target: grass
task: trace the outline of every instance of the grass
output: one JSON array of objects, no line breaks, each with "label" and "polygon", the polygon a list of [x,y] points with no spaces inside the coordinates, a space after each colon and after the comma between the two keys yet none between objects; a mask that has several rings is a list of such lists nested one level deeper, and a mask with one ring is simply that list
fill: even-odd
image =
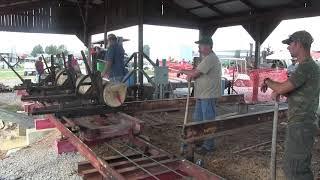
[{"label": "grass", "polygon": [[[0,69],[0,78],[1,80],[16,79],[18,78],[16,74],[10,69]],[[23,68],[17,68],[19,69],[15,69],[19,75],[21,75],[23,78]]]}]

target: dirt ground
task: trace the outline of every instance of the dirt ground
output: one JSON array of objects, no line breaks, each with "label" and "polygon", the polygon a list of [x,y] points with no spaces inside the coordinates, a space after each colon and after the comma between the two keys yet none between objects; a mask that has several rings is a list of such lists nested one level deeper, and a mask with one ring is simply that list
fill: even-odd
[{"label": "dirt ground", "polygon": [[[268,123],[263,123],[249,129],[245,128],[241,131],[234,134],[216,138],[216,151],[205,156],[196,155],[195,159],[205,159],[205,164],[204,165],[206,169],[227,179],[238,180],[245,180],[268,179],[269,170],[272,130],[272,122],[266,122]],[[162,113],[144,114],[140,116],[140,119],[146,121],[145,126],[142,134],[149,137],[151,142],[155,145],[174,154],[179,155],[180,146],[179,139],[184,116],[184,112],[180,111],[181,112]],[[284,146],[283,146],[286,124],[284,123],[279,125],[278,133],[277,154],[277,179],[284,179],[282,169],[282,161]],[[314,173],[317,178],[320,178],[320,141],[319,143],[320,137],[318,134],[314,148],[313,153],[312,168]],[[253,146],[261,144],[263,145],[247,149],[249,150],[239,151],[241,150]],[[259,109],[265,109],[261,105]],[[224,110],[219,108],[220,113]],[[191,119],[189,116],[189,122]]]}]

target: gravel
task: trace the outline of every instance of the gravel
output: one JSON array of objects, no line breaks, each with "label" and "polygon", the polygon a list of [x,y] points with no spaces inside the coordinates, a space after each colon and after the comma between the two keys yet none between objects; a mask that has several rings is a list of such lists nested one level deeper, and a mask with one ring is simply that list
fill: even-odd
[{"label": "gravel", "polygon": [[1,160],[0,161],[0,180],[26,179],[53,180],[59,179],[74,180],[83,179],[77,175],[77,162],[83,161],[85,159],[78,153],[67,153],[59,155],[57,154],[52,146],[53,144],[53,140],[59,136],[58,132],[51,133],[40,141],[16,152]]},{"label": "gravel", "polygon": [[1,120],[5,122],[13,122],[18,124],[23,127],[28,128],[33,128],[34,126],[34,124],[33,117],[25,115],[26,114],[19,114],[15,112],[22,109],[22,104],[20,99],[21,97],[16,95],[16,92],[11,92],[9,93],[0,93],[0,120]]},{"label": "gravel", "polygon": [[[54,140],[60,136],[59,131],[55,131],[50,133],[41,140],[29,146],[10,154],[5,157],[5,152],[0,152],[0,180],[30,179],[35,180],[77,180],[83,179],[77,175],[77,163],[81,161],[86,160],[78,153],[67,153],[59,155],[55,151],[53,146]],[[30,123],[33,125],[33,121],[30,121],[27,117],[23,117],[24,115],[13,113],[21,104],[20,98],[14,93],[0,93],[0,118],[4,121],[11,120],[23,126],[29,127]],[[12,86],[22,82],[9,80],[11,81],[0,80],[0,81],[7,85]],[[19,123],[13,119],[20,119]]]},{"label": "gravel", "polygon": [[16,92],[7,92],[5,93],[0,93],[0,105],[3,106],[14,106],[12,105],[20,106],[21,104],[21,97],[16,95]]}]

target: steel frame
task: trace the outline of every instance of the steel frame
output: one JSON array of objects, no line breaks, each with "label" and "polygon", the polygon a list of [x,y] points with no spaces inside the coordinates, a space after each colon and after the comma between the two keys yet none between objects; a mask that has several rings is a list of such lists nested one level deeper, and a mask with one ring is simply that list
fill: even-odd
[{"label": "steel frame", "polygon": [[[119,152],[120,156],[116,157],[110,157],[106,159],[101,159],[92,151],[88,145],[84,143],[81,139],[68,129],[68,126],[75,126],[75,124],[70,123],[70,119],[58,118],[52,115],[47,115],[50,120],[56,127],[76,148],[89,162],[79,163],[79,173],[85,176],[85,178],[94,177],[102,179],[115,179],[119,180],[130,179],[178,179],[177,174],[184,177],[186,176],[190,177],[191,176],[198,179],[209,180],[217,180],[222,178],[187,161],[177,158],[162,150],[157,148],[148,142],[132,134],[127,134],[127,139],[136,146],[146,150],[150,153],[150,156],[146,156],[143,152],[131,155],[124,155]],[[130,121],[136,121],[136,119],[130,116],[124,114],[120,114]],[[144,169],[149,172],[149,174],[142,171]],[[111,160],[117,161],[113,163],[108,162]],[[68,120],[63,124],[63,119]],[[135,167],[131,165],[135,163]],[[165,166],[167,170],[163,170]]]},{"label": "steel frame", "polygon": [[[49,104],[43,107],[37,108],[31,113],[34,115],[47,114],[51,113],[70,114],[76,114],[81,115],[81,111],[88,114],[97,114],[98,111],[102,114],[121,111],[125,112],[128,114],[132,114],[142,112],[153,112],[170,111],[179,110],[185,108],[186,98],[179,98],[177,99],[150,100],[144,101],[139,101],[127,102],[120,107],[115,108],[111,108],[107,106],[103,105],[89,104],[85,105],[73,104],[65,105]],[[229,104],[227,103],[235,104],[239,106],[238,111],[243,114],[241,106],[246,106],[244,99],[244,94],[238,95],[231,95],[223,96],[217,100],[219,104]],[[190,106],[195,106],[196,98],[190,98],[189,103]]]},{"label": "steel frame", "polygon": [[[219,134],[229,131],[233,131],[240,128],[265,122],[269,121],[271,122],[273,118],[274,110],[267,110],[265,111],[245,114],[241,115],[237,115],[211,121],[193,122],[186,124],[183,130],[182,141],[190,143],[201,140],[216,136],[219,136]],[[283,119],[287,117],[288,108],[281,108],[278,115],[279,119]]]}]

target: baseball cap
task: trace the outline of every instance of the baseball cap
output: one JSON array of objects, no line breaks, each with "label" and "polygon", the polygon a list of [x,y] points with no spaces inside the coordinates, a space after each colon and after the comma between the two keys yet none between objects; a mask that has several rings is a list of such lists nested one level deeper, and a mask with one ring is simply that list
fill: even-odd
[{"label": "baseball cap", "polygon": [[289,36],[289,38],[282,41],[283,44],[287,44],[288,45],[292,42],[299,42],[303,44],[310,45],[313,43],[313,38],[310,33],[309,33],[306,31],[298,31]]},{"label": "baseball cap", "polygon": [[108,34],[107,38],[108,36],[108,39],[114,40],[117,40],[117,37],[113,34]]},{"label": "baseball cap", "polygon": [[200,38],[201,39],[195,42],[196,44],[200,44],[213,45],[213,41],[212,41],[211,37],[207,36],[204,36]]}]

